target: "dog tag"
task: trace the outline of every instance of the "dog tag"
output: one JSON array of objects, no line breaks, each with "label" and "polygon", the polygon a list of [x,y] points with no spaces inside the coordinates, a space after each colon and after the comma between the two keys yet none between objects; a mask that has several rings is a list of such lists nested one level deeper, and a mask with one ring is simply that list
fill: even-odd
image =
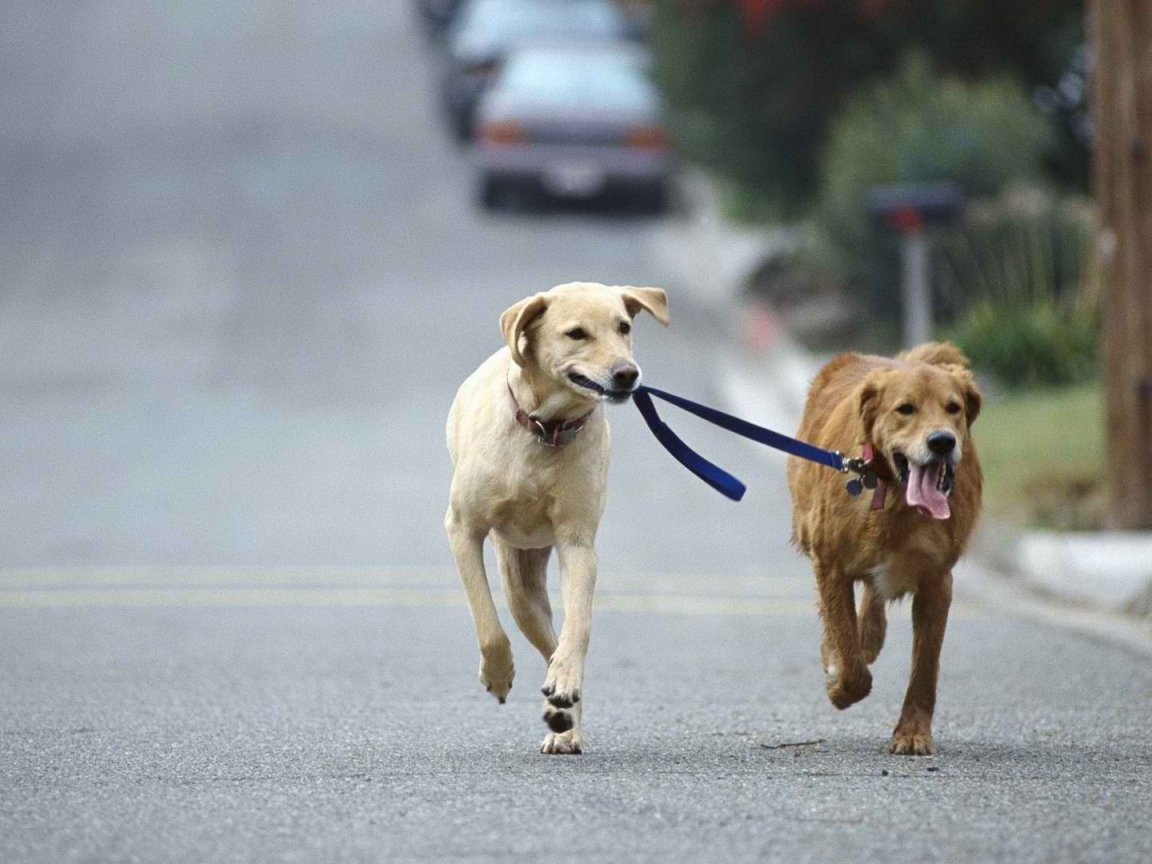
[{"label": "dog tag", "polygon": [[862,481],[863,487],[869,490],[873,490],[877,487],[878,479],[874,473],[869,472],[862,475]]},{"label": "dog tag", "polygon": [[856,478],[849,481],[846,485],[847,493],[854,497],[858,496],[862,493],[864,486],[860,479]]}]

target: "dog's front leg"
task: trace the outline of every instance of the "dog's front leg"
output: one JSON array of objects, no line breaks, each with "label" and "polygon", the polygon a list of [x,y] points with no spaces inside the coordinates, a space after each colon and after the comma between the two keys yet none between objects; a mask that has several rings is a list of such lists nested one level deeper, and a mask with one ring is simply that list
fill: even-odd
[{"label": "dog's front leg", "polygon": [[853,579],[834,568],[824,567],[815,563],[824,633],[822,654],[827,678],[826,691],[831,702],[839,709],[844,709],[866,697],[871,691],[872,679],[861,650],[856,614]]},{"label": "dog's front leg", "polygon": [[914,596],[912,612],[913,632],[913,647],[912,670],[900,719],[894,732],[890,747],[891,753],[905,755],[931,755],[934,751],[931,727],[935,704],[940,654],[952,597],[953,576],[948,572],[938,579],[922,579]]},{"label": "dog's front leg", "polygon": [[548,672],[542,691],[545,695],[544,720],[552,731],[541,748],[545,753],[580,753],[583,747],[580,705],[584,665],[589,643],[592,605],[597,572],[597,554],[590,542],[561,542],[556,545],[561,565],[565,618],[556,650],[549,663]]},{"label": "dog's front leg", "polygon": [[486,532],[468,525],[450,508],[445,523],[452,549],[463,584],[476,629],[481,655],[479,678],[482,685],[503,704],[512,686],[514,675],[514,667],[509,638],[501,625],[493,599],[484,564],[483,547]]}]

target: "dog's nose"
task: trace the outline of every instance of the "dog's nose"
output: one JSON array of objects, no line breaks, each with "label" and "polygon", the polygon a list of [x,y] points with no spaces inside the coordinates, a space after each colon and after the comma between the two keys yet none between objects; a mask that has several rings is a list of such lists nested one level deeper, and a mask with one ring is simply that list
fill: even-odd
[{"label": "dog's nose", "polygon": [[928,436],[927,443],[928,447],[932,452],[941,456],[947,456],[951,454],[956,446],[956,439],[953,434],[946,432],[935,432]]},{"label": "dog's nose", "polygon": [[611,372],[613,384],[614,388],[618,390],[630,390],[635,386],[640,375],[640,370],[634,363],[626,362],[621,362],[613,365]]}]

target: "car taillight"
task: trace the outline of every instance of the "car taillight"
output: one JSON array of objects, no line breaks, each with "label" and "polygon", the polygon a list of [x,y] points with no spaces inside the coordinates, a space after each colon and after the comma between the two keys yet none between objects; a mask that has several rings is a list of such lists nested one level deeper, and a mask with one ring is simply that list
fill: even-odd
[{"label": "car taillight", "polygon": [[514,145],[527,143],[528,139],[527,131],[520,124],[513,121],[498,121],[485,123],[479,128],[478,138],[480,142],[489,144],[502,145]]},{"label": "car taillight", "polygon": [[641,149],[663,149],[669,146],[669,140],[665,131],[659,127],[654,126],[650,127],[640,127],[629,130],[626,136],[626,142],[629,147]]}]

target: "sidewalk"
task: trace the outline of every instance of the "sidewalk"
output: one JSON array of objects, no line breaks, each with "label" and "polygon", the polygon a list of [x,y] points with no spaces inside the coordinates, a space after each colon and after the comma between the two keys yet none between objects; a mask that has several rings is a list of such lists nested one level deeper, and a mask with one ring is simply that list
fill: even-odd
[{"label": "sidewalk", "polygon": [[[957,591],[971,600],[998,605],[1008,604],[1024,617],[1055,623],[1097,638],[1103,638],[1152,655],[1152,534],[1025,532],[1011,526],[984,523],[979,530],[970,553],[957,570]],[[729,411],[752,421],[790,434],[798,425],[809,383],[826,358],[814,356],[792,337],[778,318],[765,308],[740,306],[743,287],[756,268],[774,252],[783,251],[792,240],[788,234],[729,227],[719,215],[705,177],[693,174],[688,181],[689,216],[657,232],[652,248],[678,272],[681,284],[700,300],[728,310],[739,309],[738,342],[718,358],[719,389]],[[782,468],[784,455],[761,449],[765,459]]]}]

